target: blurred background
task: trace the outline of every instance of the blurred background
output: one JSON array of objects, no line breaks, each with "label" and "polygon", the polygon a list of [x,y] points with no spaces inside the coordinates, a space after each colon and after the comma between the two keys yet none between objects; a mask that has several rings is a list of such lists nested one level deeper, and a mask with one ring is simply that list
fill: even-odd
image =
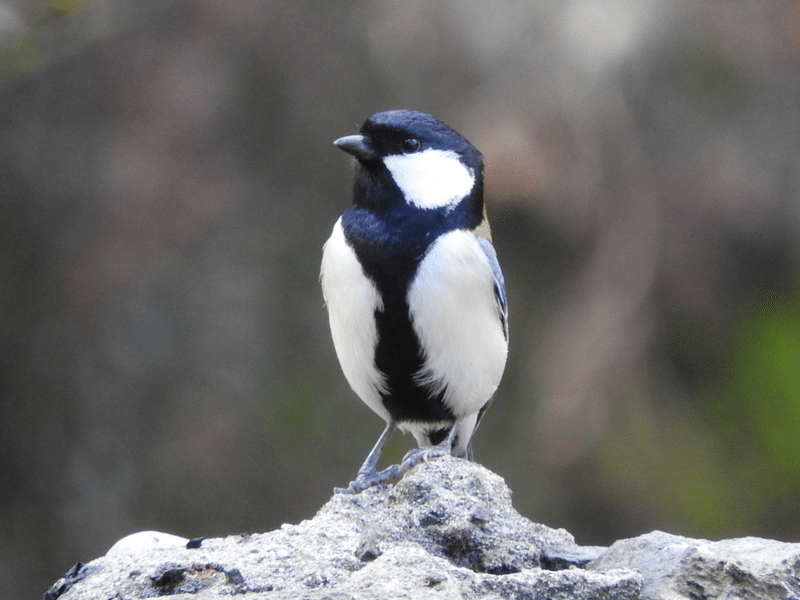
[{"label": "blurred background", "polygon": [[[333,491],[351,480],[384,424],[350,392],[335,358],[318,281],[322,245],[350,197],[350,160],[330,143],[379,110],[403,107],[432,112],[471,140],[485,154],[487,204],[509,292],[511,346],[505,378],[473,442],[477,460],[506,479],[518,511],[534,521],[568,529],[581,544],[603,544],[656,529],[705,538],[757,535],[800,542],[800,2],[641,0],[431,1],[0,0],[0,598],[39,597],[70,565],[100,556],[118,539],[136,530],[157,529],[189,537],[261,532],[312,517]],[[399,459],[413,441],[398,434],[383,462]]]}]

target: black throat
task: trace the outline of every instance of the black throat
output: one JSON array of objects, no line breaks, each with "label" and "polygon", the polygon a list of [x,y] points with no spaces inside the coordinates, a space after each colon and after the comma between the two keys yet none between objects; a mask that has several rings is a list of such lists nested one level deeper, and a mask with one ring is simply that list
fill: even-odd
[{"label": "black throat", "polygon": [[379,339],[375,352],[375,365],[386,378],[388,392],[381,395],[383,403],[394,420],[400,422],[407,421],[430,422],[453,420],[453,414],[443,403],[443,392],[436,394],[413,380],[424,364],[420,342],[410,320],[407,290],[431,244],[443,230],[444,224],[431,228],[430,214],[423,222],[418,211],[410,211],[404,216],[392,210],[392,219],[388,221],[371,211],[353,206],[343,214],[342,223],[346,240],[356,253],[366,276],[373,281],[381,296],[383,307],[374,314]]},{"label": "black throat", "polygon": [[475,185],[469,194],[455,206],[432,209],[422,209],[408,205],[382,161],[378,160],[368,163],[357,163],[354,184],[354,204],[341,216],[345,239],[355,252],[367,277],[372,280],[381,296],[383,307],[375,312],[378,340],[375,355],[375,365],[386,378],[388,392],[382,395],[383,404],[394,420],[426,422],[452,421],[454,417],[443,401],[444,390],[436,393],[414,381],[414,376],[420,372],[424,361],[420,342],[413,328],[409,314],[408,289],[417,272],[418,266],[439,236],[453,230],[477,228],[483,217],[483,180],[482,165],[477,167]]}]

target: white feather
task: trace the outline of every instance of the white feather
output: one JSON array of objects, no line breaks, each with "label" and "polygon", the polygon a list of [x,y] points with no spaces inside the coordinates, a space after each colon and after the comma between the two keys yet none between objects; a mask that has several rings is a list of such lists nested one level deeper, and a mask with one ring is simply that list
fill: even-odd
[{"label": "white feather", "polygon": [[335,349],[342,369],[349,384],[362,401],[386,421],[391,419],[379,395],[387,391],[385,377],[374,364],[374,354],[378,339],[377,327],[374,316],[376,310],[383,307],[381,296],[373,282],[366,277],[354,251],[346,242],[340,218],[334,227],[332,235],[324,245],[321,272],[322,288],[328,311],[331,331]]},{"label": "white feather", "polygon": [[[488,261],[473,232],[459,229],[440,236],[421,263],[409,290],[408,298],[413,326],[424,350],[424,366],[415,378],[438,392],[445,390],[444,401],[457,419],[475,415],[491,397],[500,382],[507,358],[507,343],[501,323],[500,309],[494,291],[494,278]],[[471,429],[465,437],[468,441]],[[473,429],[476,421],[471,420]]]},{"label": "white feather", "polygon": [[429,149],[424,151],[410,154],[390,155],[383,158],[384,163],[408,202],[418,207],[428,209],[453,206],[471,191],[475,183],[474,172],[461,163],[457,154],[451,151]]},{"label": "white feather", "polygon": [[456,421],[454,425],[451,421],[431,422],[406,422],[398,423],[398,428],[405,433],[408,432],[412,434],[416,441],[419,447],[430,446],[432,442],[430,437],[434,432],[454,426],[457,428],[455,443],[452,452],[453,456],[466,456],[470,440],[476,427],[478,417],[478,413],[475,412]]}]

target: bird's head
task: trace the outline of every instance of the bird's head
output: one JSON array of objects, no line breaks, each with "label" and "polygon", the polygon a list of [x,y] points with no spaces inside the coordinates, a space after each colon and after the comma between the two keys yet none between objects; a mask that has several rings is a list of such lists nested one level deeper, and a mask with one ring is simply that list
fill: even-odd
[{"label": "bird's head", "polygon": [[442,122],[429,114],[408,110],[391,110],[375,114],[362,125],[359,133],[338,138],[333,144],[357,159],[354,204],[373,210],[391,209],[403,204],[418,209],[437,209],[452,210],[467,196],[472,196],[482,209],[483,160],[481,153],[466,139]]}]

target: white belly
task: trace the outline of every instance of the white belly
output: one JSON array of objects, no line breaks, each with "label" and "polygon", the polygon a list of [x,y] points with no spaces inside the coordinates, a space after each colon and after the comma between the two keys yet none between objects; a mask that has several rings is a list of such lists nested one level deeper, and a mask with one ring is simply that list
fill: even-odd
[{"label": "white belly", "polygon": [[429,385],[436,391],[445,390],[444,401],[457,419],[478,412],[494,393],[502,377],[507,355],[507,341],[504,334],[494,290],[494,281],[491,270],[484,254],[471,232],[460,230],[450,232],[439,237],[421,263],[409,290],[408,298],[413,327],[425,351],[423,368],[416,376],[419,382]]},{"label": "white belly", "polygon": [[324,246],[321,273],[321,283],[329,315],[330,327],[335,348],[341,367],[350,386],[366,405],[388,422],[391,417],[381,401],[381,392],[386,392],[385,378],[375,365],[374,354],[378,339],[378,334],[374,315],[376,310],[382,308],[382,299],[374,283],[366,277],[353,249],[346,243],[340,217],[333,229],[333,233]]}]

